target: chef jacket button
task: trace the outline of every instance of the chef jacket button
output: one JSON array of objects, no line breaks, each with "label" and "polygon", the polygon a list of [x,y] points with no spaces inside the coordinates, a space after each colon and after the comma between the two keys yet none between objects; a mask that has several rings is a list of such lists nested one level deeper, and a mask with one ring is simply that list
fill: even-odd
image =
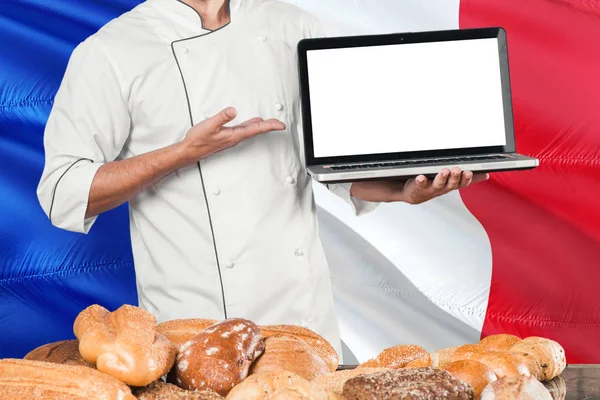
[{"label": "chef jacket button", "polygon": [[299,257],[303,256],[304,254],[304,252],[302,248],[299,248],[295,250],[294,254]]},{"label": "chef jacket button", "polygon": [[275,109],[278,111],[282,111],[284,107],[283,104],[279,103],[276,103],[275,105]]},{"label": "chef jacket button", "polygon": [[234,263],[232,261],[228,261],[225,263],[225,267],[229,269],[235,268],[234,267]]},{"label": "chef jacket button", "polygon": [[213,195],[218,196],[222,193],[221,192],[220,189],[215,189],[212,191]]},{"label": "chef jacket button", "polygon": [[295,183],[295,179],[291,176],[288,176],[286,179],[286,183],[290,184],[294,184]]},{"label": "chef jacket button", "polygon": [[265,36],[260,36],[259,35],[258,40],[262,42],[266,42],[267,41],[267,37]]}]

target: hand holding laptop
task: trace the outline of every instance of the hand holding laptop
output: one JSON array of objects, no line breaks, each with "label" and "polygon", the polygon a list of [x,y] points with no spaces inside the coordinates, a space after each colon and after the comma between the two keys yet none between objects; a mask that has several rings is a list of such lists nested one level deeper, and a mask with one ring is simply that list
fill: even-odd
[{"label": "hand holding laptop", "polygon": [[377,202],[393,202],[400,201],[412,204],[420,204],[460,188],[464,188],[474,183],[486,180],[490,177],[487,173],[481,174],[474,174],[470,171],[462,171],[459,167],[455,167],[450,170],[445,168],[431,180],[422,175],[408,179],[398,179],[374,180],[352,183],[350,194],[354,197],[361,200]]}]

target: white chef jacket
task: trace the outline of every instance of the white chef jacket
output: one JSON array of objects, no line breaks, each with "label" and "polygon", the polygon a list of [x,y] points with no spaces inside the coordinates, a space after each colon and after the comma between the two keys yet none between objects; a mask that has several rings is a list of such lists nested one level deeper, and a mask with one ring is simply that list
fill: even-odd
[{"label": "white chef jacket", "polygon": [[[287,323],[305,326],[324,336],[341,353],[340,339],[326,258],[319,237],[312,185],[303,165],[300,111],[295,48],[300,39],[322,34],[316,18],[294,6],[274,0],[230,0],[230,24],[213,32],[204,29],[196,10],[177,0],[149,0],[107,24],[74,50],[53,106],[45,132],[46,165],[37,191],[40,203],[53,224],[66,230],[88,233],[96,218],[84,218],[94,173],[105,163],[137,156],[181,141],[191,126],[231,105],[239,112],[234,124],[255,117],[281,119],[287,126],[286,131],[263,134],[171,174],[129,202],[131,238],[140,306],[154,314],[159,322],[179,318],[247,318],[259,324]],[[357,214],[370,211],[376,205],[349,197],[349,185],[330,185],[330,190],[345,199]]]}]

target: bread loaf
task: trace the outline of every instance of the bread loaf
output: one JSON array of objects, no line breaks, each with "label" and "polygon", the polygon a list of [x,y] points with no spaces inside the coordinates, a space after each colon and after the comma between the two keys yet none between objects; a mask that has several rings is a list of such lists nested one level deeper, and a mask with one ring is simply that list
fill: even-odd
[{"label": "bread loaf", "polygon": [[179,319],[162,322],[155,329],[179,347],[196,336],[208,327],[218,322],[218,321],[210,319],[203,319],[198,318],[194,319]]},{"label": "bread loaf", "polygon": [[435,368],[442,367],[447,364],[453,361],[454,355],[459,346],[454,347],[446,348],[438,350],[431,354],[431,364],[430,366]]},{"label": "bread loaf", "polygon": [[308,381],[293,372],[280,370],[276,371],[253,374],[234,387],[228,394],[226,400],[263,400],[268,399],[275,393],[287,387],[300,383],[304,383]]},{"label": "bread loaf", "polygon": [[462,399],[467,400],[473,398],[473,388],[466,383],[454,378],[446,371],[425,367],[423,368],[410,368],[391,370],[374,374],[362,375],[349,379],[344,385],[343,396],[348,400],[400,400],[406,399],[417,400],[450,399],[455,400]]},{"label": "bread loaf", "polygon": [[145,386],[166,374],[173,365],[177,347],[165,337],[156,331],[156,319],[149,313],[141,308],[125,305],[111,313],[100,305],[92,305],[81,312],[76,319],[74,325],[74,332],[79,341],[79,350],[82,357],[91,364],[95,364],[98,370],[115,377],[132,386]]},{"label": "bread loaf", "polygon": [[384,368],[397,369],[407,367],[410,362],[415,366],[429,366],[431,362],[430,354],[421,346],[413,345],[400,345],[384,349],[376,358],[359,365],[359,368]]},{"label": "bread loaf", "polygon": [[211,390],[225,397],[232,388],[246,378],[251,364],[264,350],[264,342],[259,327],[251,321],[234,318],[217,323],[208,327],[195,337],[181,346],[176,360],[175,377],[178,386],[188,390]]},{"label": "bread loaf", "polygon": [[82,366],[93,367],[93,365],[85,360],[81,355],[79,351],[79,344],[78,340],[65,340],[47,344],[39,347],[29,352],[24,358],[25,360],[43,361],[60,364],[71,365],[78,365]]},{"label": "bread loaf", "polygon": [[143,388],[139,388],[134,391],[134,394],[138,400],[224,400],[224,398],[216,393],[211,391],[188,391],[180,388],[172,384],[163,382],[159,380]]},{"label": "bread loaf", "polygon": [[267,338],[272,335],[283,334],[295,336],[305,342],[314,349],[317,354],[324,360],[331,372],[335,371],[339,365],[339,358],[337,353],[333,346],[324,338],[311,330],[300,326],[290,325],[269,325],[260,327],[264,337]]},{"label": "bread loaf", "polygon": [[315,383],[327,390],[334,393],[341,395],[343,394],[343,388],[346,381],[356,376],[386,371],[389,369],[383,368],[359,368],[355,369],[342,370],[327,374],[316,377],[313,381]]},{"label": "bread loaf", "polygon": [[562,346],[558,343],[550,339],[539,337],[528,337],[518,342],[511,347],[510,351],[523,357],[533,376],[540,381],[550,380],[561,374],[566,367],[566,361],[565,352]]},{"label": "bread loaf", "polygon": [[530,374],[526,364],[517,356],[509,352],[491,352],[473,356],[471,359],[479,362],[485,365],[489,368],[494,371],[498,379],[506,377],[515,377],[521,375],[529,376]]},{"label": "bread loaf", "polygon": [[38,361],[11,359],[2,359],[0,363],[0,400],[7,400],[27,399],[46,400],[135,400],[129,387],[115,378],[88,367],[75,365],[69,365]]},{"label": "bread loaf", "polygon": [[472,359],[483,355],[490,352],[490,351],[483,347],[478,344],[468,344],[461,346],[457,347],[454,351],[451,358],[451,362],[455,361]]},{"label": "bread loaf", "polygon": [[479,362],[472,360],[460,360],[445,365],[442,368],[450,373],[453,377],[469,384],[474,389],[474,399],[478,400],[485,387],[491,382],[497,380],[496,374],[487,366]]},{"label": "bread loaf", "polygon": [[521,340],[518,336],[507,334],[494,334],[496,335],[491,335],[484,338],[479,342],[479,345],[487,350],[492,351],[502,351],[509,350],[513,345]]},{"label": "bread loaf", "polygon": [[331,394],[324,390],[324,389],[313,383],[307,381],[305,382],[299,382],[281,389],[268,398],[270,400],[330,400],[335,399],[336,394]]},{"label": "bread loaf", "polygon": [[553,400],[549,392],[541,383],[531,376],[520,375],[520,376],[505,377],[491,383],[484,389],[481,396],[481,400]]},{"label": "bread loaf", "polygon": [[320,375],[326,374],[330,372],[329,367],[316,352],[313,348],[297,337],[279,334],[269,336],[265,340],[265,348],[263,354],[251,365],[250,374],[283,370],[293,372],[307,380],[311,380]]}]

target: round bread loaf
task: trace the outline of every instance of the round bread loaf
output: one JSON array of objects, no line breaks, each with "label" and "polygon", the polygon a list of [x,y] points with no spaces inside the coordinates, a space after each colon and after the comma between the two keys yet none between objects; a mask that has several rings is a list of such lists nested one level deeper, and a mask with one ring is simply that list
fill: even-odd
[{"label": "round bread loaf", "polygon": [[509,352],[490,352],[475,356],[471,359],[486,365],[489,368],[495,373],[498,379],[506,377],[513,377],[521,375],[529,376],[530,372],[527,366],[520,357]]},{"label": "round bread loaf", "polygon": [[209,391],[187,391],[172,384],[159,381],[157,381],[145,387],[136,389],[133,394],[136,396],[138,400],[224,400],[224,398],[215,392]]},{"label": "round bread loaf", "polygon": [[195,337],[181,346],[175,362],[174,376],[178,386],[188,390],[211,390],[225,397],[232,388],[246,378],[251,364],[264,350],[264,342],[259,327],[251,321],[233,318],[217,323],[205,329]]},{"label": "round bread loaf", "polygon": [[350,379],[344,384],[343,396],[348,400],[431,400],[454,399],[473,399],[473,388],[466,383],[453,377],[446,371],[426,367],[421,368],[415,368],[394,370],[359,376]]},{"label": "round bread loaf", "polygon": [[313,381],[315,383],[329,391],[342,395],[343,393],[343,388],[346,381],[356,376],[387,371],[387,368],[357,368],[355,369],[341,370],[316,377]]},{"label": "round bread loaf", "polygon": [[94,367],[91,363],[87,362],[81,355],[79,351],[79,340],[65,340],[46,344],[29,352],[24,358],[26,360],[42,361],[60,364],[71,365],[77,365],[90,367]]},{"label": "round bread loaf", "polygon": [[553,400],[547,389],[541,383],[531,376],[519,375],[521,376],[506,377],[490,383],[483,391],[480,400]]},{"label": "round bread loaf", "polygon": [[528,337],[518,342],[510,348],[510,352],[520,355],[525,361],[533,376],[540,381],[550,380],[561,374],[566,367],[566,360],[564,348],[557,342],[550,339],[539,337]]},{"label": "round bread loaf", "polygon": [[497,380],[496,374],[487,366],[479,362],[472,360],[460,360],[444,365],[443,369],[447,371],[454,377],[469,384],[474,390],[474,399],[479,399],[481,393],[490,382]]},{"label": "round bread loaf", "polygon": [[326,374],[330,372],[329,368],[323,359],[318,355],[314,349],[305,342],[296,337],[282,334],[268,336],[264,341],[265,345],[264,351],[260,357],[253,363],[250,369],[250,374],[283,370],[293,372],[310,381],[320,375]]},{"label": "round bread loaf", "polygon": [[496,335],[491,335],[484,338],[479,342],[479,345],[487,350],[492,351],[502,351],[509,350],[513,345],[521,340],[518,336],[507,334],[494,334]]},{"label": "round bread loaf", "polygon": [[322,388],[311,382],[298,382],[277,391],[267,399],[272,400],[330,400],[330,394]]},{"label": "round bread loaf", "polygon": [[217,320],[207,319],[194,318],[190,319],[177,319],[163,322],[157,325],[156,330],[178,346],[178,347],[189,341],[208,327],[218,322]]},{"label": "round bread loaf", "polygon": [[337,353],[333,346],[324,338],[311,330],[300,326],[290,325],[269,325],[260,327],[263,337],[267,338],[274,335],[282,334],[294,336],[305,342],[314,349],[314,350],[325,362],[328,366],[330,372],[335,371],[339,365],[339,358]]}]

